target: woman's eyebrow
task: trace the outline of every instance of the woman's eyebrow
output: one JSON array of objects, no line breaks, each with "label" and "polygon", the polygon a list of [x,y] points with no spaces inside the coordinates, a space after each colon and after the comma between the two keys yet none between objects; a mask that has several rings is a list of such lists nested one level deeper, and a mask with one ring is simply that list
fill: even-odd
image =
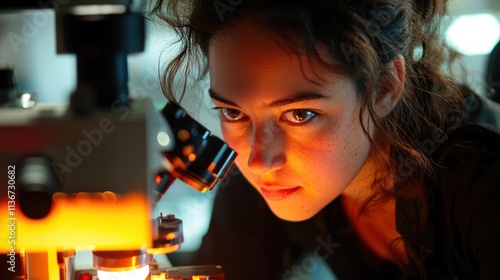
[{"label": "woman's eyebrow", "polygon": [[[304,92],[298,92],[294,95],[273,101],[266,106],[271,107],[278,107],[287,105],[308,100],[325,99],[329,97],[325,95],[320,93],[302,91]],[[213,89],[209,89],[209,95],[211,98],[223,103],[238,107],[236,103],[223,97],[216,93]]]},{"label": "woman's eyebrow", "polygon": [[232,101],[222,97],[218,94],[211,88],[210,88],[208,92],[209,92],[209,95],[211,98],[223,103],[231,105],[237,107],[239,107],[236,103]]},{"label": "woman's eyebrow", "polygon": [[310,100],[325,99],[329,97],[325,95],[320,93],[319,93],[305,91],[299,92],[298,92],[291,96],[276,100],[272,102],[267,106],[272,107],[278,107],[287,105],[303,101]]}]

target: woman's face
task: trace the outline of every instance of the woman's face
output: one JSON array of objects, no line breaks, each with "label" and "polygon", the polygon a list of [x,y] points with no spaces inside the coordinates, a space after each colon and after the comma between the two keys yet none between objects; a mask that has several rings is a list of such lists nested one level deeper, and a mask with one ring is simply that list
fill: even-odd
[{"label": "woman's face", "polygon": [[238,154],[236,164],[246,178],[264,198],[274,214],[285,220],[298,221],[310,218],[344,191],[353,181],[366,161],[370,150],[370,143],[360,124],[360,103],[351,79],[326,71],[316,60],[309,63],[306,56],[299,57],[278,45],[279,39],[250,23],[243,23],[223,32],[212,40],[209,49],[210,93],[214,104],[220,109],[222,132],[226,141]]}]

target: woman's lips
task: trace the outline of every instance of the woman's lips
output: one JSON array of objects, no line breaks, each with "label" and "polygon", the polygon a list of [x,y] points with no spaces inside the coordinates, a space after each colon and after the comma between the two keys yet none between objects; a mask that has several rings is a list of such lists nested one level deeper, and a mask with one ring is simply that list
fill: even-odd
[{"label": "woman's lips", "polygon": [[265,187],[261,187],[261,192],[264,197],[271,200],[282,200],[286,198],[294,193],[300,189],[300,187],[287,188],[266,186]]}]

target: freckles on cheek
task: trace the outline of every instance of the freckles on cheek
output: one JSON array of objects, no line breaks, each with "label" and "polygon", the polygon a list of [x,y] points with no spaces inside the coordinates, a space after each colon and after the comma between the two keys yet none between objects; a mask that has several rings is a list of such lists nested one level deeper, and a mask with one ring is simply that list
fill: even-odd
[{"label": "freckles on cheek", "polygon": [[304,167],[314,180],[323,180],[327,178],[331,178],[336,173],[343,168],[343,163],[349,158],[345,158],[348,153],[348,145],[343,139],[333,135],[333,133],[322,137],[316,137],[317,141],[313,141],[315,144],[308,149],[303,151],[303,153],[299,156],[306,165]]},{"label": "freckles on cheek", "polygon": [[293,153],[295,159],[296,165],[294,168],[311,180],[319,180],[326,175],[328,175],[328,171],[334,163],[334,156],[335,144],[331,142],[332,140],[328,139],[328,141],[321,140],[317,138],[320,141],[308,141],[308,143],[303,143],[298,147],[290,147],[291,150],[295,148],[298,153]]}]

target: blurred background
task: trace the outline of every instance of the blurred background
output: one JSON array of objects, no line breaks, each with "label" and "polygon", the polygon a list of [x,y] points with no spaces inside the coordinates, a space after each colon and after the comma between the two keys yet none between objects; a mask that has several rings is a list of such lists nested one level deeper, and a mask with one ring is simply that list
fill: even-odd
[{"label": "blurred background", "polygon": [[[56,53],[54,11],[49,9],[12,10],[3,8],[0,12],[0,68],[14,68],[17,86],[20,91],[35,92],[39,103],[67,103],[69,95],[76,85],[76,63],[73,55]],[[466,77],[477,93],[486,95],[488,93],[486,67],[490,53],[500,39],[500,0],[451,0],[450,13],[444,26],[443,33],[448,42],[464,55],[463,63],[467,72]],[[161,91],[159,76],[164,64],[175,51],[172,33],[165,27],[153,22],[147,22],[146,48],[144,52],[129,56],[130,93],[132,97],[150,97],[159,109],[167,102]],[[172,213],[183,220],[185,241],[180,251],[192,251],[197,249],[208,227],[215,190],[202,194],[178,182],[172,186],[158,206],[156,212]],[[194,84],[189,89],[197,94],[203,102],[185,102],[184,106],[199,120],[216,135],[221,135],[216,115],[208,106],[208,99],[204,97],[207,90],[206,84]],[[45,2],[40,0],[41,5]]]}]

